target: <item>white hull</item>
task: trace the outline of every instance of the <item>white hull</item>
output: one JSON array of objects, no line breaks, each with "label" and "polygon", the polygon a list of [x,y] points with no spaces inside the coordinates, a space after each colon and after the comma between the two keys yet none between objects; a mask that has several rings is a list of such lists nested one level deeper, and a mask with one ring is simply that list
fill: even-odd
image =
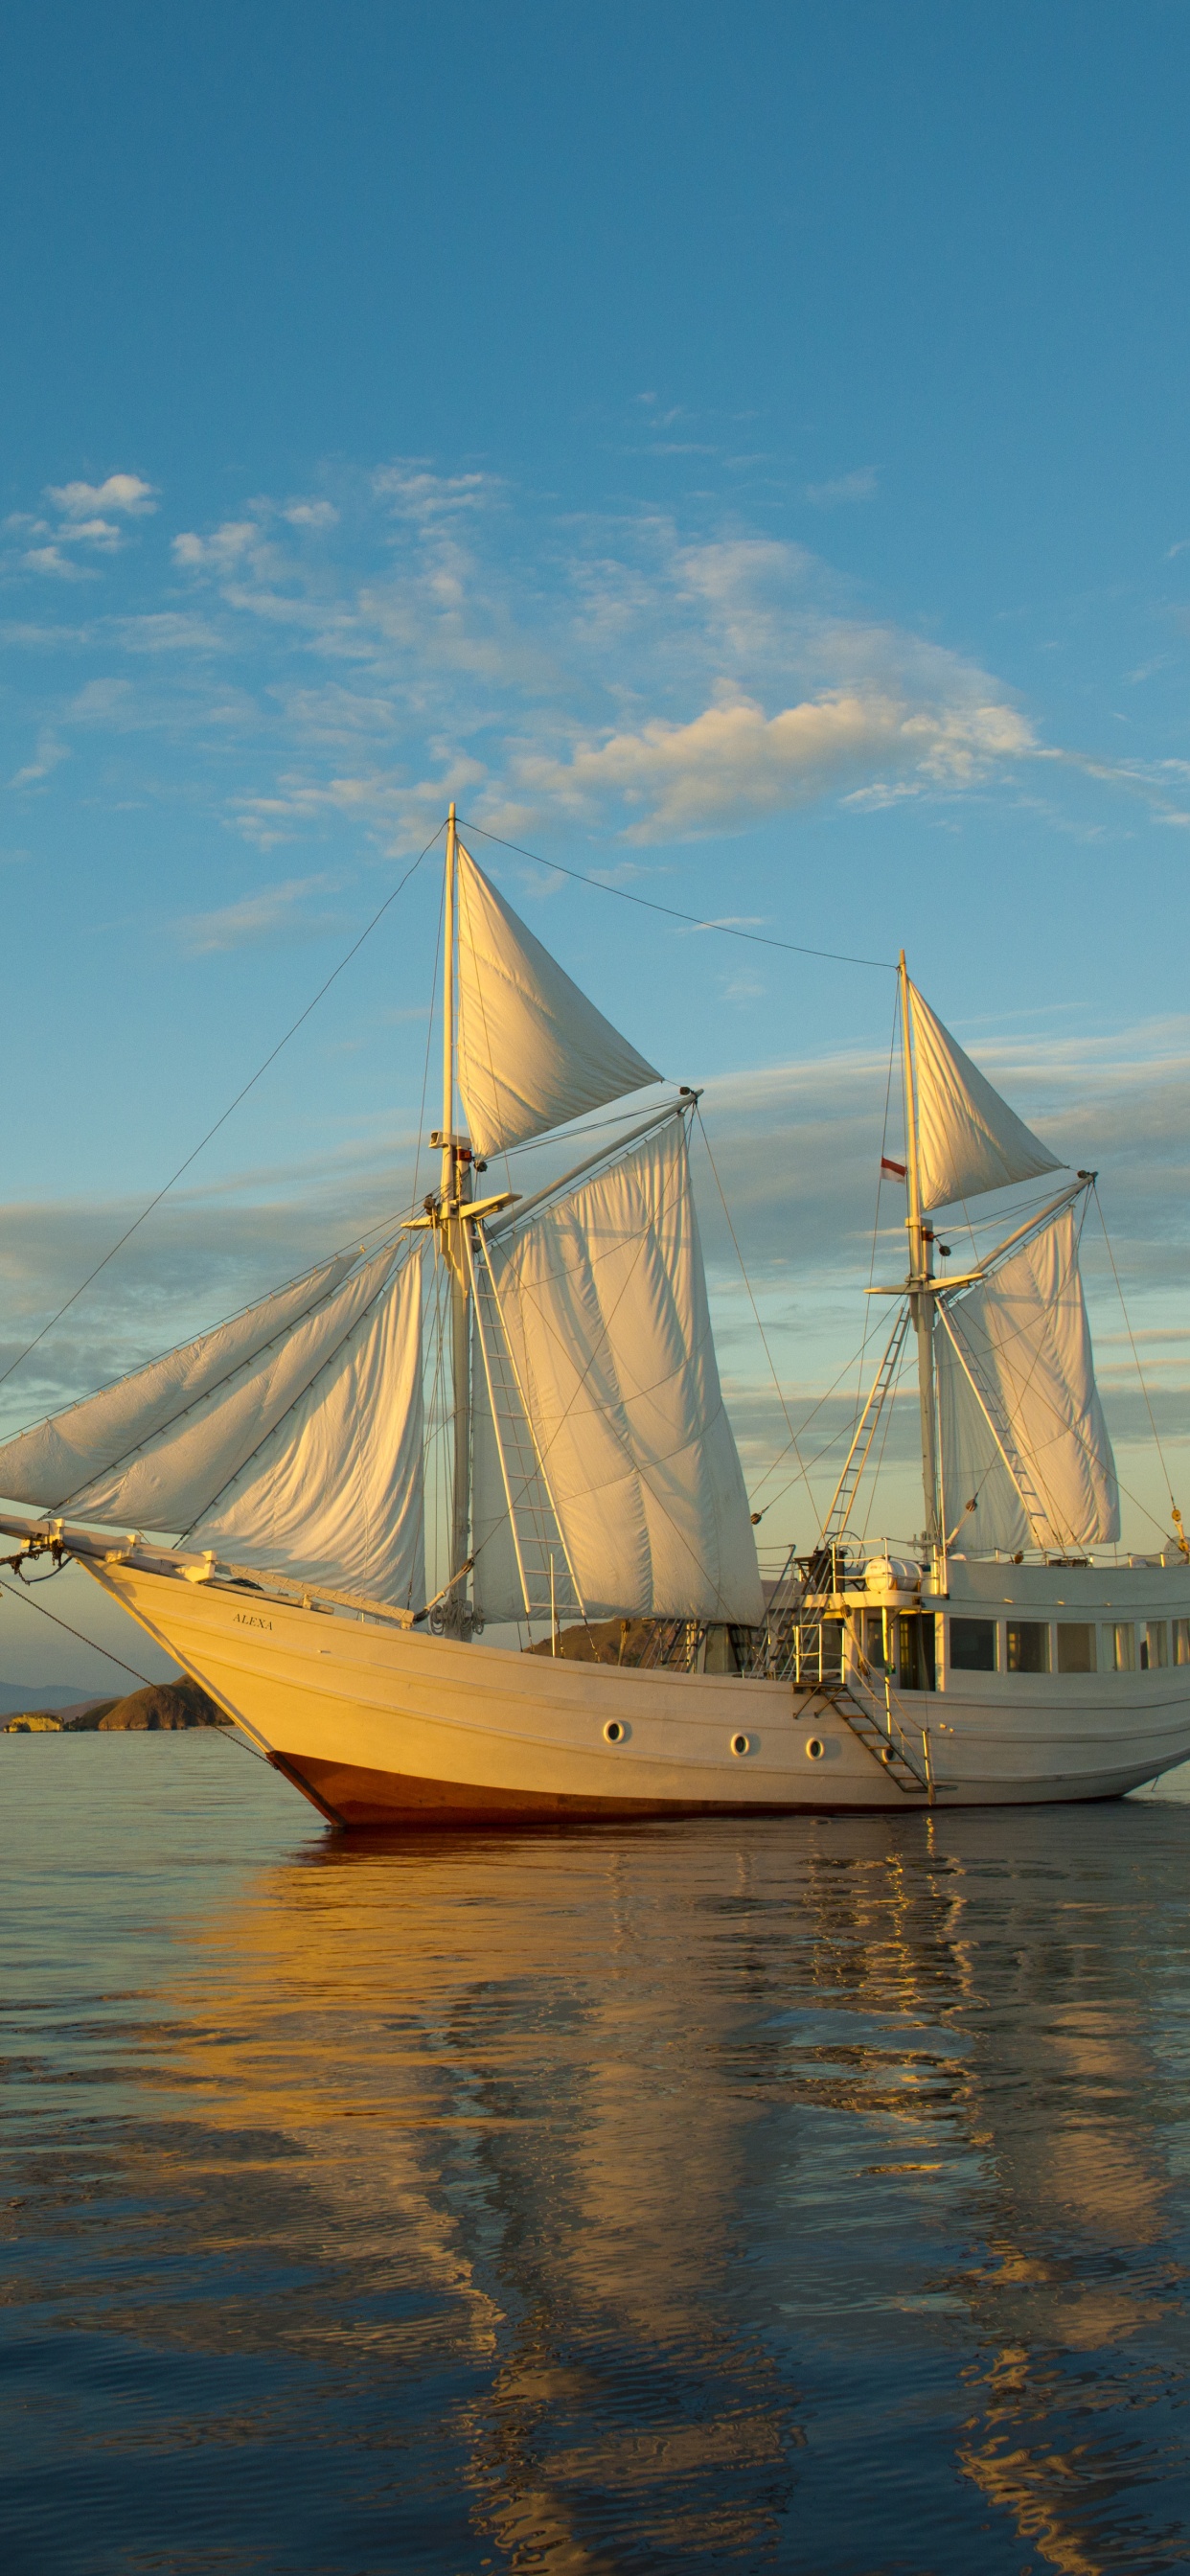
[{"label": "white hull", "polygon": [[[267,1592],[83,1554],[88,1570],[224,1708],[334,1823],[347,1826],[421,1825],[714,1812],[899,1808],[927,1803],[926,1791],[899,1787],[830,1702],[782,1681],[593,1665],[535,1656],[327,1614]],[[1190,1757],[1190,1665],[1161,1670],[1042,1676],[940,1673],[941,1689],[899,1694],[901,1723],[928,1729],[936,1805],[958,1806],[1100,1799],[1119,1796]],[[1190,1584],[1171,1568],[1061,1570],[984,1566],[967,1568],[962,1609],[989,1608],[993,1597],[1036,1617],[1061,1581],[1070,1606],[1113,1619],[1186,1615]],[[623,1740],[607,1743],[603,1728],[614,1720]]]}]

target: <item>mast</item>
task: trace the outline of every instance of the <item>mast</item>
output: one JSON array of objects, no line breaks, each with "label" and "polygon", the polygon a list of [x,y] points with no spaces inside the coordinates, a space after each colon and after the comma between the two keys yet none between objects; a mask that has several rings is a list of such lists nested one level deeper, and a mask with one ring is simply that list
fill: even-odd
[{"label": "mast", "polygon": [[900,951],[898,970],[901,1004],[908,1203],[910,1314],[917,1339],[923,1485],[927,1539],[936,1553],[944,1540],[940,1524],[934,1353],[934,1298],[931,1290],[933,1234],[923,1223],[913,1058],[911,992],[904,950]]},{"label": "mast", "polygon": [[456,1033],[456,975],[457,851],[456,806],[451,801],[447,824],[444,938],[442,1174],[440,1204],[442,1238],[450,1273],[453,1433],[449,1568],[453,1581],[445,1607],[447,1632],[461,1637],[470,1634],[465,1577],[461,1573],[469,1555],[471,1456],[470,1388],[470,1286],[462,1208],[471,1195],[471,1157],[462,1155],[454,1117]]}]

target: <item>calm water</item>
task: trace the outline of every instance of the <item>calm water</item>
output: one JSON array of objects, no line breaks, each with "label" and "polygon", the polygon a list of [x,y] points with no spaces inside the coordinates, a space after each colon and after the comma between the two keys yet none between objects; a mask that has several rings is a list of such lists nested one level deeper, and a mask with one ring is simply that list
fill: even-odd
[{"label": "calm water", "polygon": [[1190,1804],[1160,1803],[929,1819],[715,1821],[559,1836],[337,1842],[269,1772],[219,1736],[2,1740],[5,1873],[3,2559],[10,2576],[378,2576],[378,2571],[846,2571],[848,2576],[1182,2570],[1190,2560],[1190,2196]]}]

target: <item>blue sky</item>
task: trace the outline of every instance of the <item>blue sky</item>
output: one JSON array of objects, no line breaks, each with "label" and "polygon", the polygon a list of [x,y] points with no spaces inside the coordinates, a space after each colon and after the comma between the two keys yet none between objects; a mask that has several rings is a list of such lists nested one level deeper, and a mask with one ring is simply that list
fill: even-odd
[{"label": "blue sky", "polygon": [[[0,881],[6,902],[4,1352],[9,1357],[208,1127],[326,976],[456,795],[474,823],[620,886],[793,941],[889,960],[903,941],[933,1003],[1037,1126],[1097,1165],[1171,1440],[1190,1430],[1184,1323],[1190,581],[1185,7],[650,6],[264,5],[168,11],[117,5],[9,9],[0,160],[5,398],[0,444]],[[891,1011],[890,975],[697,936],[475,842],[515,904],[634,1040],[681,1080],[709,1080],[747,1246],[791,1387],[825,1385],[861,1310]],[[422,1076],[438,891],[427,868],[166,1208],[0,1397],[13,1422],[219,1311],[406,1194]],[[723,1253],[724,1356],[756,1461],[770,1432]],[[1103,1377],[1124,1444],[1140,1437],[1109,1303],[1092,1276]]]}]

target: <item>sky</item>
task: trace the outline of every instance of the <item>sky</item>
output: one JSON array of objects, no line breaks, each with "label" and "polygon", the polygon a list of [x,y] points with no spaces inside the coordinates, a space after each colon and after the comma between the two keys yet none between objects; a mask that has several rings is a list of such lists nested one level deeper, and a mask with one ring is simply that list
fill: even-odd
[{"label": "sky", "polygon": [[[594,999],[669,1076],[696,1083],[751,1285],[741,1280],[708,1167],[700,1179],[725,1378],[750,1479],[769,1501],[788,1408],[838,1437],[864,1321],[898,949],[953,1031],[1057,1150],[1094,1167],[1170,1476],[1190,1511],[1190,1314],[1186,1300],[1190,558],[1187,96],[1190,20],[1183,0],[1138,6],[750,5],[473,5],[31,6],[10,0],[0,115],[0,702],[5,958],[0,1367],[6,1369],[258,1072],[458,801],[479,859]],[[6,1429],[147,1356],[409,1200],[421,1111],[440,882],[433,853],[175,1190],[0,1391]],[[1085,1253],[1099,1368],[1139,1546],[1154,1545],[1166,1486],[1096,1216]],[[47,1675],[31,1613],[2,1606],[6,1654]],[[805,1538],[810,1499],[796,1485],[764,1532]],[[752,933],[692,932],[627,893]],[[897,1211],[884,1204],[879,1261],[897,1260]],[[783,1390],[779,1404],[755,1330],[754,1296]]]}]

